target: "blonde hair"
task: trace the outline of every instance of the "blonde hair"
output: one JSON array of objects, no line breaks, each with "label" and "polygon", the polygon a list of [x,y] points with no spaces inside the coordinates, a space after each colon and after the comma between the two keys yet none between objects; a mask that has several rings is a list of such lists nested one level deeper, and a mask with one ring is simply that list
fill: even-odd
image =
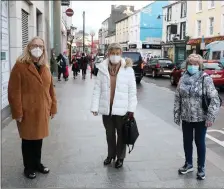
[{"label": "blonde hair", "polygon": [[186,70],[188,65],[188,64],[193,62],[198,64],[199,66],[199,70],[202,70],[203,66],[203,59],[201,55],[197,54],[190,54],[187,59],[186,62]]},{"label": "blonde hair", "polygon": [[118,43],[113,43],[109,45],[108,49],[108,53],[109,53],[113,50],[117,49],[121,50],[122,53],[122,48],[120,44]]},{"label": "blonde hair", "polygon": [[38,64],[40,65],[44,65],[44,64],[48,66],[49,68],[48,61],[48,57],[46,49],[44,40],[41,37],[37,36],[33,38],[28,42],[28,43],[26,47],[25,47],[23,52],[22,55],[20,55],[17,59],[18,62],[25,63],[31,63],[32,61],[32,56],[29,49],[30,49],[30,47],[34,40],[38,39],[42,40],[44,48],[43,46],[43,53],[40,58]]}]

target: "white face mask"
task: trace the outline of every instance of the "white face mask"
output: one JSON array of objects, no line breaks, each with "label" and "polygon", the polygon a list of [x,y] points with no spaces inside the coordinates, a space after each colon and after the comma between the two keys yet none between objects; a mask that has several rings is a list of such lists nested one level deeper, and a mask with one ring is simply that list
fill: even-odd
[{"label": "white face mask", "polygon": [[39,58],[43,53],[43,51],[38,47],[33,49],[32,48],[31,53],[34,57]]},{"label": "white face mask", "polygon": [[121,58],[121,56],[119,55],[111,55],[109,58],[112,64],[118,64],[120,62]]}]

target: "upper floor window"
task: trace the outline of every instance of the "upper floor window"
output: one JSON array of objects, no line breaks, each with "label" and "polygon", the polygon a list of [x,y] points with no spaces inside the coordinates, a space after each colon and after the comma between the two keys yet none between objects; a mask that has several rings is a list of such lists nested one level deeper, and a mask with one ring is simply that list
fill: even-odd
[{"label": "upper floor window", "polygon": [[214,31],[214,17],[210,17],[209,20],[209,35],[213,35]]},{"label": "upper floor window", "polygon": [[197,36],[200,37],[201,35],[201,20],[198,20],[197,23]]},{"label": "upper floor window", "polygon": [[197,3],[197,12],[203,11],[202,10],[202,0],[198,0]]},{"label": "upper floor window", "polygon": [[215,1],[214,0],[210,0],[209,2],[208,0],[208,8],[214,8],[215,6]]},{"label": "upper floor window", "polygon": [[168,7],[167,12],[167,21],[171,21],[172,15],[172,7]]},{"label": "upper floor window", "polygon": [[167,41],[171,41],[171,25],[168,25],[167,28],[167,34],[166,39]]},{"label": "upper floor window", "polygon": [[181,5],[181,18],[185,18],[187,13],[187,2],[185,1],[186,2],[182,2]]},{"label": "upper floor window", "polygon": [[222,34],[224,34],[224,14],[222,14]]},{"label": "upper floor window", "polygon": [[182,22],[180,28],[180,39],[183,40],[185,39],[186,33],[186,22]]}]

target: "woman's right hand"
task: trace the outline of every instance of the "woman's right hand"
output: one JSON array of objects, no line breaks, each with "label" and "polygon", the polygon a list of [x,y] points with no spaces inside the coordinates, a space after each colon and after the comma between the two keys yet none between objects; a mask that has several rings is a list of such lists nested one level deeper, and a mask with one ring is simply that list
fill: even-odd
[{"label": "woman's right hand", "polygon": [[98,114],[98,112],[92,112],[94,116],[97,116]]},{"label": "woman's right hand", "polygon": [[18,122],[21,123],[22,121],[22,117],[15,120]]}]

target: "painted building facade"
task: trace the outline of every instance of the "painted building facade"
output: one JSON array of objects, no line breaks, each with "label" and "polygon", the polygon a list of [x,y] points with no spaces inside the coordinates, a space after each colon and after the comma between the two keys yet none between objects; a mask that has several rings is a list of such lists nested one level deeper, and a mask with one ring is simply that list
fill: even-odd
[{"label": "painted building facade", "polygon": [[129,19],[130,17],[128,16],[124,18],[123,19],[118,21],[117,23],[116,21],[116,42],[121,44],[122,47],[124,51],[127,51],[128,47],[129,37]]},{"label": "painted building facade", "polygon": [[163,19],[162,41],[162,57],[165,57],[170,59],[174,62],[180,62],[186,59],[186,46],[188,31],[187,23],[188,19],[187,16],[188,6],[187,1],[182,1],[184,2],[175,2],[171,4],[164,7],[163,8],[163,12],[160,19]]},{"label": "painted building facade", "polygon": [[203,55],[204,51],[203,44],[201,47],[202,39],[203,37],[204,39],[205,45],[218,40],[224,40],[224,1],[214,1],[208,0],[210,1],[188,1],[188,6],[193,8],[188,10],[188,33],[190,37],[190,40],[188,41],[188,45],[190,45],[189,50],[191,52],[195,51],[200,54]]}]

